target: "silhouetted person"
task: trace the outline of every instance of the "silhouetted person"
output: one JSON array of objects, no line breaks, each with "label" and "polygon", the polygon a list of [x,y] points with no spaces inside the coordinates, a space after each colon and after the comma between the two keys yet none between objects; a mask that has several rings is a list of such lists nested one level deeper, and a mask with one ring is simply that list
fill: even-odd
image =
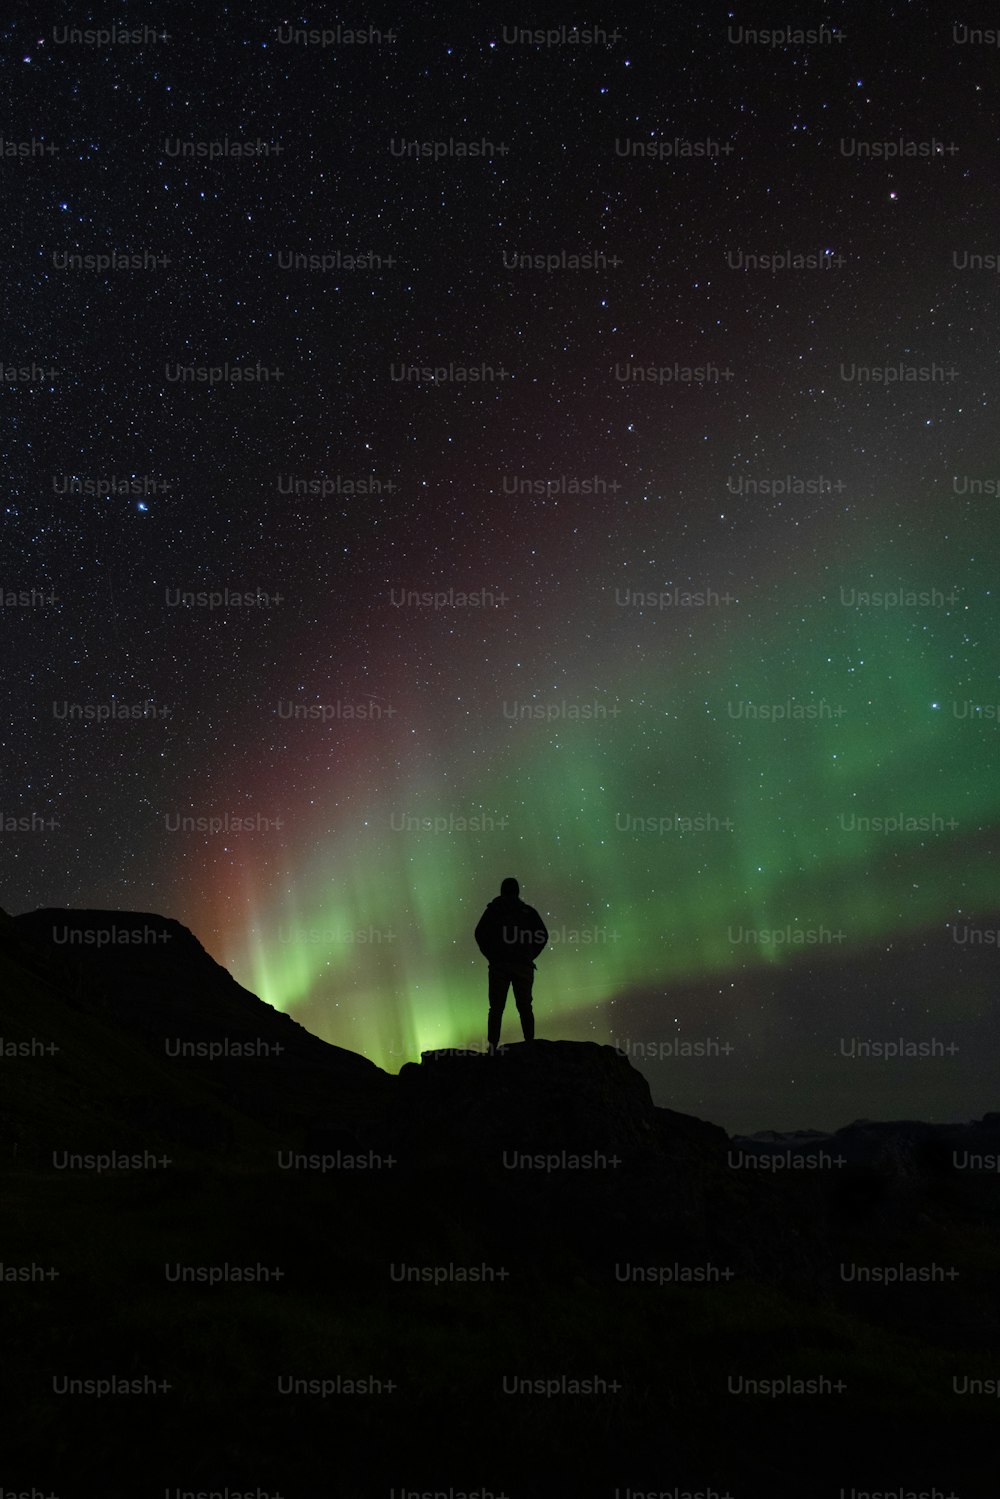
[{"label": "silhouetted person", "polygon": [[488,1047],[490,1055],[494,1055],[499,1044],[502,1020],[509,987],[512,983],[524,1040],[530,1043],[534,1038],[534,1019],[532,1005],[534,961],[548,941],[548,932],[538,912],[519,899],[519,883],[514,877],[502,880],[500,895],[489,903],[475,930],[476,942],[489,964],[488,987],[489,1003],[488,1026]]}]

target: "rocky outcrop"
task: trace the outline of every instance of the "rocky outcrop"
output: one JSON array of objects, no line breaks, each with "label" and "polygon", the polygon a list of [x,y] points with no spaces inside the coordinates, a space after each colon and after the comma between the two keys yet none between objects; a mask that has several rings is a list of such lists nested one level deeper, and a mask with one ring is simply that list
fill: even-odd
[{"label": "rocky outcrop", "polygon": [[446,1152],[455,1162],[497,1163],[502,1153],[565,1153],[567,1157],[601,1153],[627,1159],[655,1145],[657,1115],[646,1081],[614,1047],[582,1042],[537,1040],[506,1045],[494,1056],[476,1052],[431,1051],[422,1054],[421,1063],[402,1066],[393,1103],[394,1115],[410,1140],[428,1151]]}]

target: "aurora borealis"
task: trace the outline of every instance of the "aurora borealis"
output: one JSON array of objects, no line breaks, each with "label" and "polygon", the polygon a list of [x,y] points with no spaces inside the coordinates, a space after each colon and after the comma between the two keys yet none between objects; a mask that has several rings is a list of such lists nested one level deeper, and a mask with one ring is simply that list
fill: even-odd
[{"label": "aurora borealis", "polygon": [[[857,1024],[858,972],[996,909],[998,639],[994,219],[995,60],[929,16],[906,30],[856,10],[843,45],[740,46],[726,37],[726,18],[692,14],[567,51],[504,44],[491,17],[431,18],[397,45],[296,46],[256,20],[209,50],[193,29],[150,48],[70,49],[5,26],[13,117],[60,152],[8,167],[21,225],[7,278],[24,316],[3,363],[61,371],[42,381],[5,377],[7,496],[3,516],[4,816],[54,818],[56,829],[3,837],[5,908],[74,905],[157,911],[179,918],[242,983],[319,1034],[394,1071],[426,1049],[483,1043],[487,972],[471,935],[484,905],[510,873],[552,933],[535,980],[539,1035],[659,1046],[699,1034],[698,1004],[739,1053],[713,1089],[649,1071],[656,1095],[744,1127],[839,1122],[880,1107],[868,1082],[833,1084],[805,1042],[822,1024],[796,977],[805,958],[823,963],[822,1025]],[[872,1036],[967,1027],[947,1087],[912,1070],[894,1081],[894,1107],[923,1115],[990,1106],[974,1071],[995,1039],[995,1014],[964,981],[960,943],[935,951],[938,1000],[883,971],[864,1012]],[[281,144],[277,160],[178,152],[175,144],[249,138]],[[640,158],[619,143],[711,139],[733,151]],[[402,156],[392,141],[502,143],[496,154]],[[955,152],[874,156],[856,149],[901,138],[956,143]],[[114,250],[144,257],[139,268],[67,269],[66,257]],[[76,721],[55,706],[146,704],[147,714]],[[778,1032],[794,1057],[795,1097],[764,1051]],[[279,371],[269,379],[177,378],[179,369]],[[48,588],[57,602],[19,606],[13,595]]]},{"label": "aurora borealis", "polygon": [[[847,609],[840,601],[841,577],[892,583],[901,566],[897,551],[894,574],[878,572],[864,556],[775,589],[768,610],[747,597],[698,621],[698,666],[676,638],[676,620],[647,614],[628,623],[637,664],[617,673],[602,706],[618,716],[577,722],[562,716],[604,672],[575,676],[546,695],[556,716],[545,722],[508,719],[516,698],[492,702],[493,752],[468,770],[461,707],[429,734],[439,772],[406,778],[374,798],[363,783],[345,799],[346,815],[321,804],[305,818],[309,849],[289,898],[246,890],[253,940],[227,954],[227,963],[270,1003],[304,1013],[310,1026],[390,1067],[431,1047],[478,1044],[482,1027],[483,966],[467,940],[499,869],[538,871],[535,891],[553,936],[539,967],[536,994],[547,1024],[580,1039],[612,1040],[620,1034],[612,1002],[618,992],[695,977],[729,978],[757,965],[783,963],[816,943],[850,947],[944,923],[988,908],[996,885],[991,858],[976,843],[999,809],[989,722],[960,722],[954,663],[970,653],[969,608],[957,603],[929,623],[918,611]],[[912,587],[950,587],[957,575],[989,611],[989,583],[957,558],[951,567],[912,560],[904,575]],[[383,758],[409,721],[400,730],[390,720],[356,725],[352,731]],[[657,668],[656,641],[669,632],[673,654],[669,684]],[[748,603],[757,622],[749,649],[735,612]],[[600,600],[597,633],[610,635],[612,601]],[[767,705],[789,716],[772,722],[749,716]],[[410,1002],[386,1007],[378,999],[386,992],[413,996]],[[648,1035],[674,1036],[672,1023]],[[330,832],[315,840],[316,821]]]}]

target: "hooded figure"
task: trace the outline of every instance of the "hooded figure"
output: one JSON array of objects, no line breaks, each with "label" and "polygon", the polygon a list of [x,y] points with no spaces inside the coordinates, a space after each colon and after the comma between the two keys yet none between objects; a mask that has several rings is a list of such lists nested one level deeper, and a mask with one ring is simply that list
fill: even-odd
[{"label": "hooded figure", "polygon": [[491,1055],[496,1053],[508,990],[512,984],[525,1042],[534,1040],[534,1018],[532,1008],[534,961],[548,941],[548,932],[537,910],[520,900],[518,880],[506,877],[501,884],[501,893],[489,903],[475,930],[475,940],[489,964],[489,984],[488,1047]]}]

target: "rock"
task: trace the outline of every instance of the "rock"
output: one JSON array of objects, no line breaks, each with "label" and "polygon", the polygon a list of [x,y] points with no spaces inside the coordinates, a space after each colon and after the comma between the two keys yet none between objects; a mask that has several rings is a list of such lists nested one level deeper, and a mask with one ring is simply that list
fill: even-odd
[{"label": "rock", "polygon": [[401,1069],[393,1109],[398,1124],[413,1140],[415,1131],[426,1150],[447,1149],[457,1160],[498,1163],[504,1153],[564,1152],[578,1156],[596,1153],[627,1158],[656,1144],[656,1113],[646,1080],[616,1048],[585,1042],[537,1040],[504,1046],[494,1058],[482,1053],[424,1052],[420,1064],[407,1064]]}]

